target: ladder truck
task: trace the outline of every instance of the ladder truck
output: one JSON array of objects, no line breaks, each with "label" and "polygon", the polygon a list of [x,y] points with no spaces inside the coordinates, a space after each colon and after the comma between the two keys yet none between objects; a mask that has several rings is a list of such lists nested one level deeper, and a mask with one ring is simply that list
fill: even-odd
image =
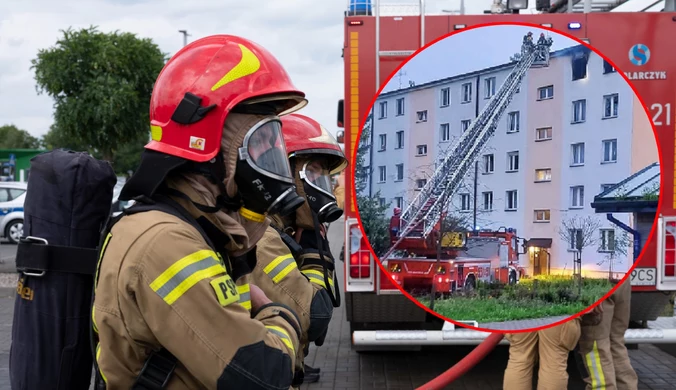
[{"label": "ladder truck", "polygon": [[[664,317],[660,312],[676,290],[676,278],[669,269],[675,265],[676,243],[668,228],[676,224],[676,207],[674,187],[674,124],[676,77],[676,53],[667,37],[676,35],[676,14],[672,0],[648,10],[638,9],[625,10],[624,4],[609,12],[561,13],[553,6],[539,14],[511,14],[456,15],[432,10],[433,1],[410,1],[406,3],[383,0],[350,0],[344,15],[344,44],[342,50],[344,65],[344,98],[338,102],[338,128],[344,128],[345,153],[353,158],[362,124],[374,96],[387,76],[419,48],[442,36],[481,24],[504,22],[522,22],[562,32],[589,43],[606,55],[630,80],[649,110],[649,116],[656,129],[661,152],[662,180],[661,202],[657,210],[658,219],[656,233],[642,244],[643,252],[638,271],[631,274],[632,307],[647,309],[636,313],[632,310],[632,321],[648,321],[646,329],[629,329],[625,336],[627,343],[676,343],[676,324],[673,316]],[[353,348],[358,350],[377,349],[383,346],[407,346],[415,350],[424,345],[477,345],[490,333],[456,328],[421,308],[404,295],[374,259],[359,224],[352,169],[345,171],[345,190],[344,305],[352,336]],[[649,61],[636,62],[636,57],[631,55],[638,46],[650,49]],[[637,1],[625,2],[628,7]]]},{"label": "ladder truck", "polygon": [[[440,229],[451,199],[495,132],[515,93],[520,86],[524,76],[531,67],[541,68],[549,66],[549,55],[553,39],[542,37],[537,43],[533,42],[532,33],[528,33],[524,38],[520,57],[498,91],[443,158],[430,179],[401,215],[397,217],[400,225],[392,246],[380,259],[383,266],[390,271],[394,280],[409,292],[430,287],[437,293],[451,292],[460,287],[471,290],[479,280],[489,282],[499,281],[504,284],[515,284],[524,273],[518,261],[520,242],[524,240],[517,237],[514,229],[502,228],[495,232],[475,232],[467,236],[466,240],[460,240],[455,233],[440,234]],[[458,256],[463,249],[487,246],[495,249],[494,253],[487,252],[488,256]],[[393,255],[398,248],[407,252],[403,257]],[[410,252],[426,255],[422,257],[411,256]],[[437,252],[433,250],[436,245],[440,246]]]}]

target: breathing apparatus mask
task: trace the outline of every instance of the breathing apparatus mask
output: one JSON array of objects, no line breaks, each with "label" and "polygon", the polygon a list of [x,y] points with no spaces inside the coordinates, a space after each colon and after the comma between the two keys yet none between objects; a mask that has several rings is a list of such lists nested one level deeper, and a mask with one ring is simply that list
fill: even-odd
[{"label": "breathing apparatus mask", "polygon": [[299,174],[307,200],[311,210],[317,215],[318,221],[321,224],[334,222],[342,216],[343,212],[337,205],[336,199],[332,191],[331,179],[327,167],[319,160],[314,159],[305,162],[301,168]]},{"label": "breathing apparatus mask", "polygon": [[281,123],[278,117],[270,116],[259,121],[246,133],[242,145],[238,150],[238,157],[235,176],[235,180],[245,208],[259,214],[277,214],[281,216],[286,216],[292,213],[302,206],[305,200],[297,194],[293,179],[281,130]]}]

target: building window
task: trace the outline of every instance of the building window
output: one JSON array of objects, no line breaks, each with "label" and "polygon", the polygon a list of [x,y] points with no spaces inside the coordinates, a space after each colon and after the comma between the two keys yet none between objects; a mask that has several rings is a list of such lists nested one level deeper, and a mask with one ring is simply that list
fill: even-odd
[{"label": "building window", "polygon": [[416,182],[417,189],[419,190],[425,187],[426,183],[427,183],[427,179],[417,179]]},{"label": "building window", "polygon": [[404,176],[404,164],[396,164],[397,174],[397,181],[402,181]]},{"label": "building window", "polygon": [[509,190],[511,191],[506,191],[506,210],[511,211],[517,210],[518,206],[518,195],[516,190]]},{"label": "building window", "polygon": [[383,183],[386,182],[386,166],[380,166],[378,167],[379,175],[379,183]]},{"label": "building window", "polygon": [[507,172],[515,172],[519,170],[519,153],[518,151],[514,151],[512,152],[508,152],[507,155],[507,165],[508,167]]},{"label": "building window", "polygon": [[384,102],[380,102],[379,105],[379,119],[383,119],[387,117],[387,103],[386,101]]},{"label": "building window", "polygon": [[492,210],[493,208],[493,194],[490,190],[489,192],[482,192],[483,202],[483,210],[488,211]]},{"label": "building window", "polygon": [[379,137],[379,151],[385,151],[386,149],[386,134],[380,134]]},{"label": "building window", "polygon": [[401,116],[404,115],[405,109],[405,103],[404,98],[400,98],[396,100],[396,108],[397,112],[396,114],[397,116]]},{"label": "building window", "polygon": [[604,119],[609,118],[614,118],[618,116],[619,96],[618,94],[612,94],[603,96],[604,104],[604,112],[603,117]]},{"label": "building window", "polygon": [[605,60],[603,60],[603,74],[613,73],[617,71],[616,70],[610,63]]},{"label": "building window", "polygon": [[538,100],[542,100],[551,99],[553,98],[553,85],[549,85],[551,86],[547,86],[538,88]]},{"label": "building window", "polygon": [[587,78],[587,69],[588,55],[582,53],[578,53],[572,60],[572,81],[583,79]]},{"label": "building window", "polygon": [[471,123],[471,120],[462,120],[461,123],[461,128],[462,132],[465,132],[469,127]]},{"label": "building window", "polygon": [[585,153],[585,143],[577,143],[571,145],[571,166],[579,166],[584,165]]},{"label": "building window", "polygon": [[542,223],[543,222],[550,222],[550,210],[548,209],[545,209],[541,210],[534,210],[534,222]]},{"label": "building window", "polygon": [[418,156],[422,156],[427,155],[427,145],[425,144],[423,145],[417,145],[417,154]]},{"label": "building window", "polygon": [[496,78],[494,77],[489,77],[491,78],[486,78],[484,81],[484,95],[485,99],[488,99],[495,95],[496,83]]},{"label": "building window", "polygon": [[611,140],[606,140],[602,141],[603,147],[603,156],[602,163],[611,163],[617,161],[617,142],[616,138]]},{"label": "building window", "polygon": [[538,141],[552,140],[552,130],[551,126],[546,128],[537,128],[536,131],[536,136],[535,140]]},{"label": "building window", "polygon": [[395,207],[402,208],[403,208],[403,197],[394,197]]},{"label": "building window", "polygon": [[427,110],[422,110],[424,111],[417,111],[417,122],[426,122],[427,120]]},{"label": "building window", "polygon": [[570,208],[583,208],[584,206],[584,186],[574,186],[570,188],[571,197]]},{"label": "building window", "polygon": [[472,98],[472,84],[470,83],[464,83],[466,84],[462,84],[461,91],[461,102],[463,103],[467,103],[471,102]]},{"label": "building window", "polygon": [[517,111],[513,112],[508,113],[508,128],[507,133],[512,133],[517,132],[519,131],[520,123],[520,113]]},{"label": "building window", "polygon": [[400,149],[404,147],[404,131],[398,131],[396,134],[396,149]]},{"label": "building window", "polygon": [[483,160],[484,174],[493,173],[494,171],[494,155],[492,154],[487,154],[483,156]]},{"label": "building window", "polygon": [[383,205],[384,207],[386,203],[386,199],[382,197],[379,198],[379,203],[382,208]]},{"label": "building window", "polygon": [[464,193],[460,195],[461,211],[469,211],[471,208],[471,201],[470,194],[468,193]]},{"label": "building window", "polygon": [[579,245],[580,246],[581,246],[582,234],[583,234],[581,229],[569,229],[569,250],[576,251]]},{"label": "building window", "polygon": [[440,107],[448,107],[450,104],[450,88],[446,87],[448,88],[442,88],[440,91]]},{"label": "building window", "polygon": [[536,169],[535,172],[535,182],[550,182],[552,178],[551,171],[551,169],[547,168],[549,169]]},{"label": "building window", "polygon": [[615,186],[615,184],[601,184],[601,193],[608,191],[611,188]]},{"label": "building window", "polygon": [[440,137],[442,142],[446,142],[450,140],[450,124],[448,123],[444,123],[440,125]]},{"label": "building window", "polygon": [[601,241],[600,245],[599,252],[615,252],[615,229],[599,229]]},{"label": "building window", "polygon": [[572,123],[577,123],[584,122],[586,119],[586,101],[587,100],[583,99],[582,100],[578,100],[573,102],[573,114]]}]

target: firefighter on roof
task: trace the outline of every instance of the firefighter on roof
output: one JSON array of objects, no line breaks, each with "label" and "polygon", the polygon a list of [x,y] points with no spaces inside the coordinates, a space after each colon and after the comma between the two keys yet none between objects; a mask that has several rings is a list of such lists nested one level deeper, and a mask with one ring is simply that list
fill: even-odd
[{"label": "firefighter on roof", "polygon": [[625,344],[624,336],[629,324],[630,316],[631,284],[626,281],[621,283],[613,294],[596,307],[595,312],[583,316],[580,340],[576,358],[582,360],[581,373],[586,385],[586,390],[607,389],[637,390],[638,386],[638,377],[631,364]]},{"label": "firefighter on roof", "polygon": [[[295,259],[299,272],[307,283],[296,283],[294,289],[294,295],[301,296],[299,291],[312,300],[306,300],[299,309],[301,318],[307,318],[309,326],[307,333],[302,335],[299,368],[304,367],[305,382],[313,382],[319,380],[319,370],[301,364],[308,352],[309,344],[314,342],[318,346],[323,345],[334,307],[340,307],[340,294],[334,274],[334,260],[328,245],[325,225],[334,221],[341,217],[343,212],[336,204],[336,199],[332,191],[331,176],[344,170],[348,163],[342,150],[333,136],[322,126],[312,119],[302,115],[293,114],[284,117],[282,129],[298,193],[307,198],[307,203],[300,207],[294,214],[284,218],[277,216],[273,219],[273,226],[277,232],[276,240],[282,239]],[[254,277],[260,273],[254,273]]]},{"label": "firefighter on roof", "polygon": [[300,319],[288,306],[270,301],[257,286],[234,283],[254,268],[256,261],[253,249],[268,227],[267,213],[290,214],[304,202],[295,191],[281,131],[280,115],[295,111],[307,103],[302,92],[296,90],[284,69],[268,51],[251,41],[233,36],[215,35],[192,42],[174,55],[160,72],[151,97],[150,115],[152,140],[146,147],[138,170],[125,185],[119,198],[138,202],[114,221],[102,245],[92,316],[99,388],[112,389],[209,389],[290,388],[301,335]]}]

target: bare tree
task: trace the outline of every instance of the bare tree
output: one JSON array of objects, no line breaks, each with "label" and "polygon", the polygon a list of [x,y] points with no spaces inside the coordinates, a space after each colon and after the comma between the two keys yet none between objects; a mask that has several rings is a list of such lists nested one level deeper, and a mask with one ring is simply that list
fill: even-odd
[{"label": "bare tree", "polygon": [[628,234],[623,230],[619,229],[613,229],[611,235],[606,236],[600,235],[599,252],[604,253],[605,257],[596,264],[600,266],[604,264],[608,264],[608,276],[611,280],[614,265],[621,264],[622,260],[621,258],[626,258],[628,255],[628,249],[632,243],[632,241]]},{"label": "bare tree", "polygon": [[599,219],[593,216],[585,216],[575,215],[573,216],[562,220],[561,225],[558,232],[561,239],[569,245],[569,249],[573,250],[577,250],[581,252],[588,247],[597,244],[600,239],[596,233],[601,226],[601,223]]},{"label": "bare tree", "polygon": [[581,294],[581,289],[582,285],[581,278],[582,253],[585,248],[594,245],[598,243],[599,239],[597,232],[602,223],[598,218],[591,216],[587,216],[583,217],[579,215],[576,215],[562,220],[559,230],[559,235],[562,240],[568,244],[568,248],[573,250],[573,265],[574,263],[573,277],[577,280],[578,288],[578,294]]}]

